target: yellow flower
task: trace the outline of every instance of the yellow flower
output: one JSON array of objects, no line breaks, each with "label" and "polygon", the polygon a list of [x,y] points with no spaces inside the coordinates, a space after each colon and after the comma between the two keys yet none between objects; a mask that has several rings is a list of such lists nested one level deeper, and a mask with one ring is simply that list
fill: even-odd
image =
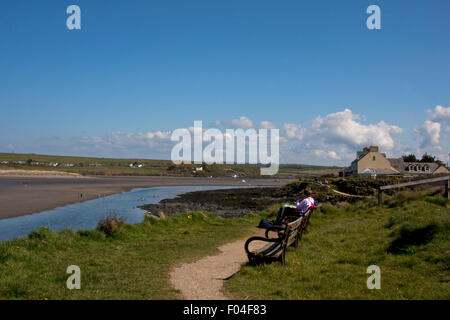
[{"label": "yellow flower", "polygon": [[192,217],[192,215],[190,215],[189,214],[188,219],[191,219]]}]

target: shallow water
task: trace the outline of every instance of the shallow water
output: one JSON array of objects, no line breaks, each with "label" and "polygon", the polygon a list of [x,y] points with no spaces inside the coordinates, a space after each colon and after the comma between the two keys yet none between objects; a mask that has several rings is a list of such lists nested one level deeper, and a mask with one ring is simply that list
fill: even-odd
[{"label": "shallow water", "polygon": [[235,188],[241,188],[243,187],[229,186],[170,186],[168,187],[140,188],[129,191],[96,199],[60,207],[34,214],[0,220],[0,241],[10,240],[16,238],[26,236],[32,231],[44,226],[49,228],[56,232],[66,228],[70,228],[74,230],[85,229],[92,229],[96,227],[100,219],[104,218],[111,214],[114,214],[124,219],[126,223],[139,223],[143,221],[145,211],[136,207],[145,204],[153,204],[157,203],[163,199],[175,197],[177,195],[193,191],[224,189]]}]

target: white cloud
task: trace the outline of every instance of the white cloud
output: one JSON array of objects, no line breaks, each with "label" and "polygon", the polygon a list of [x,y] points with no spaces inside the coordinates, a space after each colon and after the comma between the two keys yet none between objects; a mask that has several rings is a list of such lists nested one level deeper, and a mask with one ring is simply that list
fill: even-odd
[{"label": "white cloud", "polygon": [[231,120],[231,124],[233,127],[240,128],[252,128],[253,126],[253,122],[248,118],[244,116],[242,116],[238,119],[235,119]]},{"label": "white cloud", "polygon": [[435,122],[444,122],[448,125],[450,125],[450,107],[446,107],[448,108],[438,105],[437,105],[434,110],[435,111],[429,110],[428,111],[429,115],[430,113],[430,120],[434,121]]},{"label": "white cloud", "polygon": [[313,120],[312,125],[312,134],[318,138],[322,139],[326,144],[343,144],[354,148],[372,144],[377,145],[384,149],[390,150],[394,148],[394,142],[392,135],[400,133],[403,131],[400,127],[394,125],[390,125],[383,121],[375,125],[364,125],[356,121],[360,116],[353,114],[352,110],[346,109],[343,111],[330,114],[324,117],[318,117]]},{"label": "white cloud", "polygon": [[169,140],[170,138],[171,131],[170,133],[170,131],[166,131],[162,132],[160,131],[158,131],[153,134],[159,139],[164,140]]},{"label": "white cloud", "polygon": [[[347,165],[355,156],[355,152],[368,145],[376,145],[380,147],[381,152],[387,152],[389,156],[397,156],[414,149],[436,153],[440,150],[448,149],[439,145],[441,139],[445,144],[447,133],[441,133],[441,124],[437,120],[445,123],[448,108],[437,106],[434,110],[430,110],[428,119],[421,126],[414,130],[423,141],[416,140],[416,145],[402,145],[406,140],[401,136],[397,139],[396,135],[404,132],[400,127],[382,121],[372,124],[362,120],[364,116],[355,114],[349,109],[316,117],[308,123],[299,124],[288,122],[281,124],[275,124],[269,121],[254,122],[250,118],[243,116],[230,120],[216,120],[210,124],[215,128],[220,128],[225,137],[225,128],[260,129],[280,128],[280,158],[281,162],[305,163],[323,165]],[[155,131],[143,133],[126,133],[116,132],[103,137],[91,137],[78,140],[81,147],[90,152],[94,152],[105,156],[112,153],[127,157],[170,158],[170,152],[175,143],[170,140],[171,131]],[[193,134],[193,127],[186,127],[189,131]],[[444,132],[450,132],[449,125]],[[410,138],[407,143],[414,142]],[[418,148],[421,142],[422,148]],[[203,132],[207,131],[203,127]]]},{"label": "white cloud", "polygon": [[[291,161],[305,163],[329,164],[341,160],[343,164],[354,158],[356,151],[367,145],[377,145],[385,151],[393,150],[395,145],[393,136],[402,132],[403,130],[397,126],[389,124],[383,121],[376,124],[363,124],[359,116],[348,109],[342,111],[329,114],[323,117],[317,117],[304,127],[300,124],[288,122],[281,125],[281,130],[279,139],[280,143],[281,160],[285,162]],[[230,121],[223,121],[217,120],[213,124],[227,125],[235,127],[240,127],[245,129],[254,124],[252,120],[244,116]],[[268,121],[263,121],[259,123],[258,128],[276,128],[276,125]]]},{"label": "white cloud", "polygon": [[315,151],[314,149],[314,153],[317,157],[322,158],[326,158],[335,160],[339,160],[341,159],[340,155],[339,157],[335,151],[316,150]]},{"label": "white cloud", "polygon": [[421,147],[423,148],[431,146],[437,146],[439,143],[441,126],[439,122],[435,122],[428,120],[426,120],[419,128],[415,130],[415,131],[421,135],[423,139],[422,142]]},{"label": "white cloud", "polygon": [[275,124],[271,123],[273,122],[265,121],[261,121],[259,125],[260,128],[267,129],[274,129],[276,128]]},{"label": "white cloud", "polygon": [[292,123],[285,123],[283,126],[284,132],[288,138],[301,140],[303,137],[304,133],[304,129],[301,128],[301,125]]}]

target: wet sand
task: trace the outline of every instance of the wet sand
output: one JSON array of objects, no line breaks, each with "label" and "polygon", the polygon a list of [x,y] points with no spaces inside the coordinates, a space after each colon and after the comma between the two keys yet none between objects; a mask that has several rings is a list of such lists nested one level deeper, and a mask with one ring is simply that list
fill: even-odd
[{"label": "wet sand", "polygon": [[223,178],[179,177],[156,176],[140,177],[77,177],[55,176],[0,176],[0,219],[9,218],[49,210],[57,207],[97,198],[99,194],[106,195],[128,191],[135,188],[166,186],[200,185],[217,186],[281,186],[292,180],[282,179],[246,179],[245,184],[241,179]]}]

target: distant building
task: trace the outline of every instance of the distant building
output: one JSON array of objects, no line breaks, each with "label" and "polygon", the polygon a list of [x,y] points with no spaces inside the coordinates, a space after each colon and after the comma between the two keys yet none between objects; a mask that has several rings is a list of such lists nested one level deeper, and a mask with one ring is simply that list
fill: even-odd
[{"label": "distant building", "polygon": [[88,165],[91,167],[99,167],[104,166],[102,164],[92,163]]},{"label": "distant building", "polygon": [[133,163],[131,163],[127,165],[131,168],[142,168],[143,166],[143,164],[140,164],[137,162]]},{"label": "distant building", "polygon": [[64,167],[74,167],[75,165],[76,164],[69,163],[65,163],[61,165]]},{"label": "distant building", "polygon": [[343,169],[339,174],[341,176],[345,176],[356,175],[376,177],[378,175],[401,175],[412,174],[421,175],[444,174],[449,172],[445,166],[435,163],[413,162],[404,162],[403,158],[387,158],[385,154],[379,152],[378,146],[371,146],[369,147],[365,147],[362,151],[358,151],[356,158],[348,167]]},{"label": "distant building", "polygon": [[48,166],[51,167],[56,167],[60,164],[56,162],[50,162],[45,164]]},{"label": "distant building", "polygon": [[398,169],[402,174],[427,175],[432,174],[445,174],[450,173],[450,171],[443,165],[436,163],[412,162],[404,162],[402,158],[396,159],[389,159],[392,165]]}]

